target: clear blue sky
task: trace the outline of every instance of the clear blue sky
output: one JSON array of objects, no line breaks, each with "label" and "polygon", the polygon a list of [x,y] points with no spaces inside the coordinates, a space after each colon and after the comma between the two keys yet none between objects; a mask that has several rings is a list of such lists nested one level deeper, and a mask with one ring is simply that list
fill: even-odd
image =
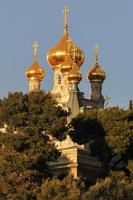
[{"label": "clear blue sky", "polygon": [[83,79],[79,86],[80,90],[84,91],[86,98],[90,93],[90,87],[89,82],[86,77],[86,73],[94,63],[94,58],[93,47],[96,42],[100,45],[100,64],[104,69],[107,75],[107,78],[103,85],[103,94],[109,96],[110,100],[110,106],[117,105],[121,107],[128,107],[128,101],[133,98],[133,62],[132,64],[133,56],[133,0],[0,0],[0,98],[7,95],[9,91],[19,91],[28,92],[28,83],[24,74],[25,69],[33,62],[33,52],[32,45],[34,41],[38,41],[40,43],[39,56],[39,63],[45,68],[46,74],[44,81],[42,83],[42,88],[49,91],[52,86],[52,79],[53,73],[46,60],[46,55],[49,49],[57,43],[61,36],[63,31],[63,15],[62,11],[65,5],[69,6],[71,11],[69,18],[69,26],[70,34],[74,42],[82,49],[83,49],[86,55],[86,59],[81,71],[83,75]]}]

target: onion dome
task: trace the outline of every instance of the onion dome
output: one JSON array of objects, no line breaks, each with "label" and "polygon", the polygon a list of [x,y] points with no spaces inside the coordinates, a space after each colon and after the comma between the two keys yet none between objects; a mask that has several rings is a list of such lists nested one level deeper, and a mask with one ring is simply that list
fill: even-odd
[{"label": "onion dome", "polygon": [[98,63],[95,63],[94,65],[90,70],[87,75],[89,80],[91,81],[96,80],[94,81],[99,81],[103,82],[105,80],[106,76],[105,72],[102,70]]},{"label": "onion dome", "polygon": [[69,53],[66,57],[66,58],[65,62],[61,65],[60,70],[62,74],[68,74],[69,72],[72,68],[73,62],[71,57]]},{"label": "onion dome", "polygon": [[72,59],[70,49],[71,51],[71,41],[72,41],[70,37],[68,40],[68,48],[65,61],[60,67],[60,70],[62,74],[68,74],[71,69],[72,69],[73,61]]},{"label": "onion dome", "polygon": [[95,63],[93,67],[88,71],[87,76],[90,81],[96,81],[103,82],[105,80],[106,76],[106,74],[100,66],[99,67],[98,60],[98,51],[99,47],[96,43],[95,47],[94,51],[95,49]]},{"label": "onion dome", "polygon": [[36,42],[35,42],[32,47],[34,48],[34,60],[32,65],[26,69],[25,74],[29,80],[37,80],[41,81],[43,78],[45,74],[45,73],[42,67],[39,65],[38,60],[38,52],[39,44]]},{"label": "onion dome", "polygon": [[[66,58],[68,46],[68,40],[70,36],[69,37],[68,28],[68,24],[67,22],[68,18],[69,8],[65,6],[63,13],[64,11],[64,31],[63,35],[57,44],[49,51],[47,55],[47,59],[48,63],[52,66],[53,69],[59,66],[63,63],[64,63]],[[85,58],[83,51],[78,48],[72,41],[71,44],[72,48],[75,47],[76,47],[77,52],[76,63],[77,63],[79,67],[80,66],[82,65],[84,61],[84,56]],[[71,51],[72,56],[73,56],[73,52]]]},{"label": "onion dome", "polygon": [[[82,75],[76,62],[73,61],[72,68],[69,72],[68,76],[68,80],[70,84],[73,83],[79,83],[81,81],[82,77]],[[75,48],[74,54],[75,54],[74,58],[76,58],[76,50]]]},{"label": "onion dome", "polygon": [[81,81],[82,77],[82,75],[80,71],[79,72],[79,68],[77,64],[75,63],[73,63],[72,69],[70,71],[68,76],[68,80],[70,84],[73,83],[79,83]]}]

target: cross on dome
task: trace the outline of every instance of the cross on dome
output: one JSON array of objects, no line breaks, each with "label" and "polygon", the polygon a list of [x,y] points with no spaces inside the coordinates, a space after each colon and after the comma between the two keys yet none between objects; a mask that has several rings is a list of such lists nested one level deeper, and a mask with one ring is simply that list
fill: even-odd
[{"label": "cross on dome", "polygon": [[40,46],[38,42],[34,42],[34,44],[32,46],[34,50],[34,58],[37,58],[38,56],[38,52],[39,46]]},{"label": "cross on dome", "polygon": [[100,46],[97,44],[95,44],[94,49],[95,61],[95,63],[98,63],[99,51]]},{"label": "cross on dome", "polygon": [[75,45],[72,49],[73,55],[73,60],[76,61],[77,53],[77,49]]},{"label": "cross on dome", "polygon": [[68,14],[70,11],[70,9],[66,6],[65,6],[63,11],[64,15],[64,26],[66,27],[68,23]]},{"label": "cross on dome", "polygon": [[70,37],[70,35],[67,41],[68,43],[68,50],[69,52],[71,48],[71,44],[72,40]]}]

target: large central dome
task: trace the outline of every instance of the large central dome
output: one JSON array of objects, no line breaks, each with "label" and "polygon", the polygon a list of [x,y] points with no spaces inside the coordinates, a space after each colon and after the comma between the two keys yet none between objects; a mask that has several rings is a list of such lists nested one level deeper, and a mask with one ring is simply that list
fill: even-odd
[{"label": "large central dome", "polygon": [[[48,52],[47,56],[47,60],[49,64],[50,64],[53,69],[59,66],[64,63],[66,58],[68,47],[68,41],[70,38],[68,31],[68,26],[67,21],[64,20],[64,31],[63,35],[57,44]],[[83,64],[84,60],[84,56],[85,58],[83,51],[78,48],[76,44],[75,45],[73,41],[71,41],[71,46],[70,50],[72,58],[74,54],[72,50],[75,48],[76,48],[76,56],[75,60],[76,64],[80,67]],[[66,17],[65,18],[66,20]]]}]

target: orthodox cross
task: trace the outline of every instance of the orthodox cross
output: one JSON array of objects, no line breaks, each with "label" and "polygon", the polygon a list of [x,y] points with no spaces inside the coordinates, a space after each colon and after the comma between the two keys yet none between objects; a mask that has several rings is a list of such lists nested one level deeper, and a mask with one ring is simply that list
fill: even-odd
[{"label": "orthodox cross", "polygon": [[33,46],[32,46],[34,50],[34,58],[37,58],[38,56],[39,43],[38,42],[34,42]]},{"label": "orthodox cross", "polygon": [[76,62],[76,61],[78,54],[76,46],[73,46],[72,50],[73,54],[73,56],[72,57],[74,62]]},{"label": "orthodox cross", "polygon": [[70,37],[70,35],[67,41],[68,43],[68,51],[69,53],[71,49],[71,45],[72,39]]},{"label": "orthodox cross", "polygon": [[66,6],[65,6],[63,11],[64,15],[64,26],[66,27],[68,23],[67,24],[68,20],[68,14],[70,11],[70,9]]},{"label": "orthodox cross", "polygon": [[95,44],[94,51],[95,59],[95,63],[98,63],[99,50],[99,48],[100,48],[98,44]]}]

